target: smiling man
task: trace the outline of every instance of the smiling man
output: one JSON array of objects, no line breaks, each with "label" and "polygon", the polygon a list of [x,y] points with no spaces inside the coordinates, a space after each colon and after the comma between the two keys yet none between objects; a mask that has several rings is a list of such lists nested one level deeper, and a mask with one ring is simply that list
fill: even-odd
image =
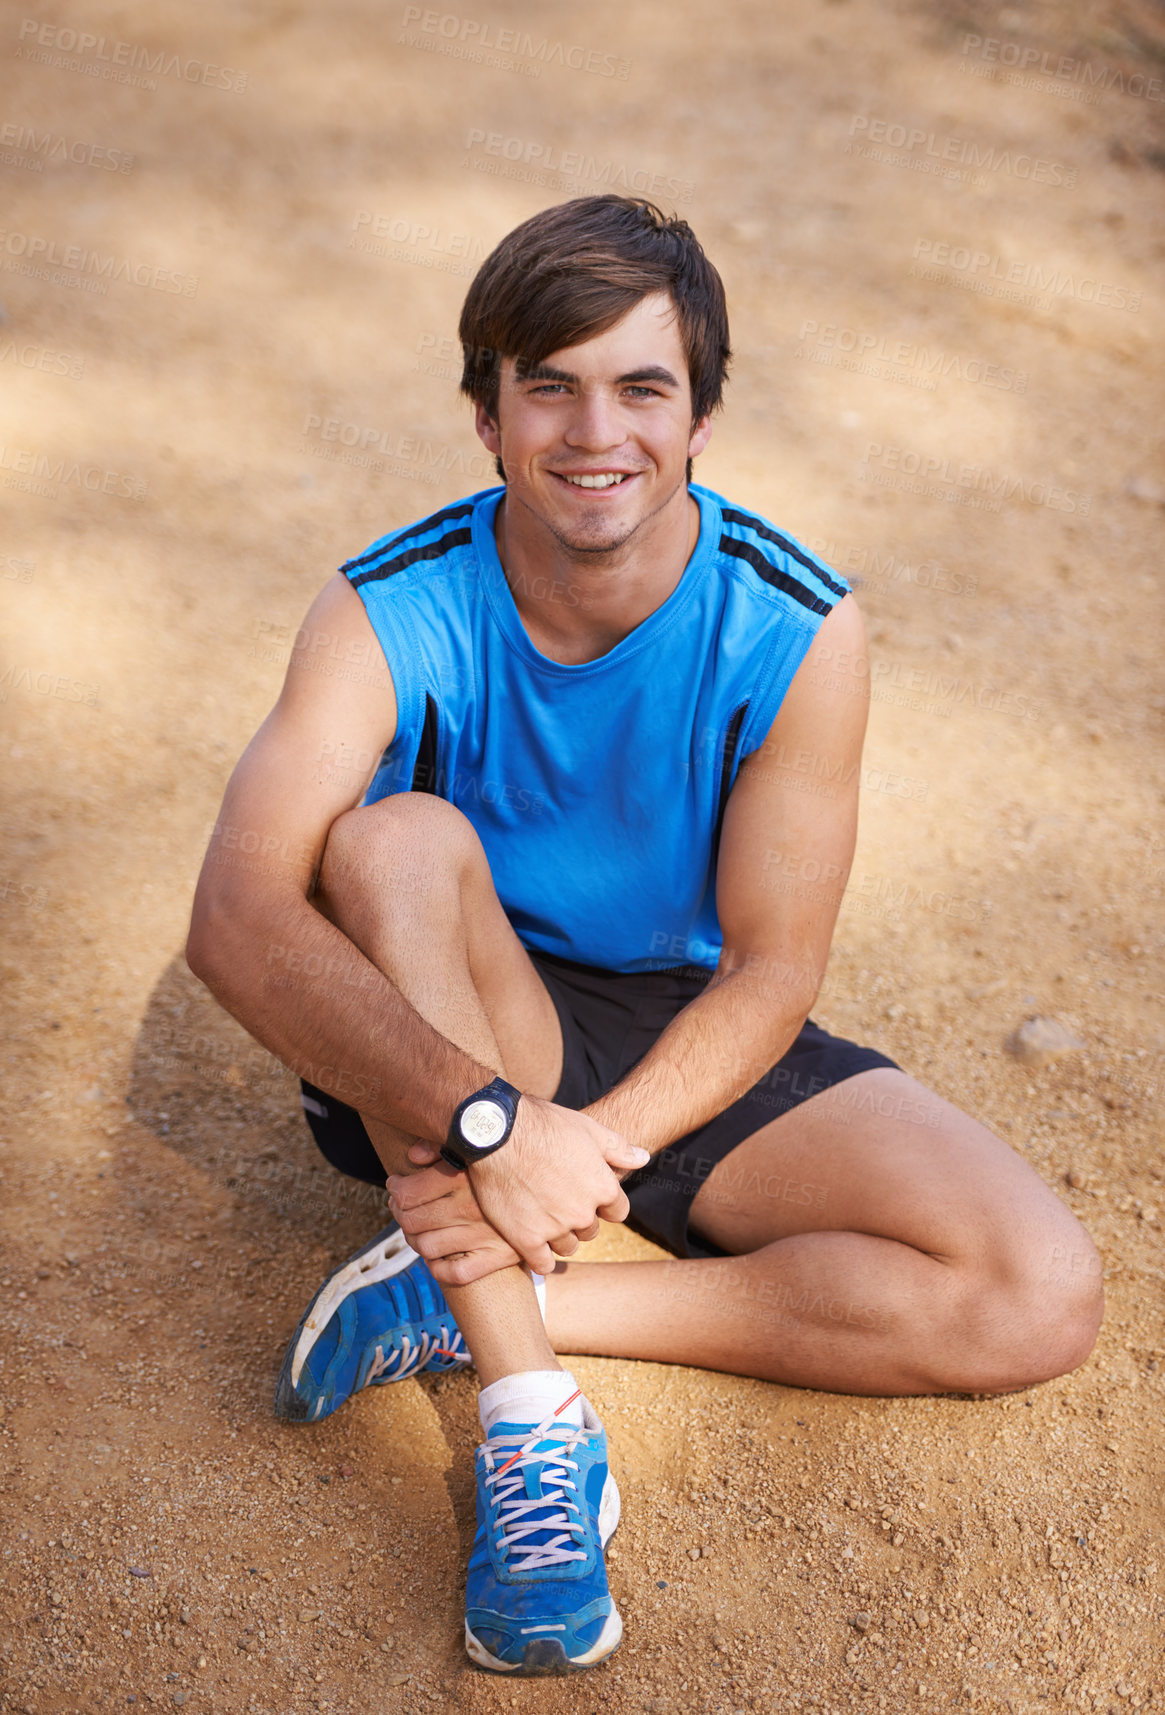
[{"label": "smiling man", "polygon": [[[861,621],[845,582],[781,529],[689,480],[720,400],[730,352],[722,283],[688,227],[640,200],[604,195],[544,210],[509,235],[482,265],[462,310],[463,384],[503,483],[378,540],[323,589],[299,634],[281,697],[233,773],[196,897],[188,959],[226,1007],[304,1078],[303,1105],[320,1149],[341,1171],[390,1188],[395,1221],[321,1284],[289,1342],[275,1392],[280,1416],[318,1423],[362,1387],[473,1363],[481,1383],[477,1534],[468,1569],[466,1646],[473,1661],[504,1674],[558,1673],[597,1665],[623,1633],[602,1557],[620,1510],[601,1423],[556,1354],[589,1353],[703,1366],[793,1385],[873,1394],[1014,1390],[1074,1368],[1092,1348],[1101,1310],[1095,1250],[1072,1215],[1008,1146],[876,1052],[832,1036],[810,1020],[854,847],[867,683]],[[566,1261],[603,1221],[629,1220],[676,1259],[602,1265]],[[358,782],[327,765],[337,753],[380,759]],[[238,866],[239,831],[280,861]]]}]

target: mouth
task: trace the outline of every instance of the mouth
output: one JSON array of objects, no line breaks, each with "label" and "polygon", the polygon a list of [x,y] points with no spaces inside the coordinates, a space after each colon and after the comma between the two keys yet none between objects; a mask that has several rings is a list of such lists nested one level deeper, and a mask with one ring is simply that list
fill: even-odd
[{"label": "mouth", "polygon": [[637,474],[633,472],[603,471],[582,473],[551,473],[557,479],[575,488],[590,491],[605,491],[623,485]]}]

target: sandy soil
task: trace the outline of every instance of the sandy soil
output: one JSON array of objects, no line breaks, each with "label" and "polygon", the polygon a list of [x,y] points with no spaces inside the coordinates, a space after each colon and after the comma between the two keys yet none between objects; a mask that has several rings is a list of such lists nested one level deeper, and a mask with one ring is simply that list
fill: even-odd
[{"label": "sandy soil", "polygon": [[[417,17],[365,3],[119,7],[98,1],[0,25],[3,107],[0,370],[5,848],[1,871],[8,1127],[2,1166],[0,1706],[28,1714],[154,1704],[204,1711],[638,1710],[1162,1709],[1162,1170],[1156,1139],[1165,1029],[1152,989],[1161,920],[1158,569],[1151,552],[1165,491],[1148,458],[1159,405],[1162,38],[1150,5],[764,4],[490,8]],[[472,1523],[473,1379],[420,1380],[359,1398],[317,1432],[274,1423],[268,1405],[282,1346],[322,1273],[381,1224],[380,1195],[344,1184],[315,1158],[289,1076],[218,1010],[180,961],[193,880],[230,766],[274,698],[295,625],[340,558],[490,478],[455,392],[455,314],[476,258],[535,207],[605,186],[649,188],[690,217],[728,280],[738,355],[730,404],[698,474],[812,543],[859,582],[876,649],[861,847],[819,1018],[875,1043],[1010,1139],[1082,1217],[1103,1252],[1109,1310],[1096,1352],[1079,1373],[1007,1400],[855,1400],[651,1365],[582,1359],[576,1367],[610,1431],[626,1514],[610,1563],[628,1642],[604,1671],[570,1683],[503,1684],[469,1670],[461,1654],[459,1594]],[[1035,1014],[1056,1017],[1084,1046],[1034,1069],[1003,1051],[1008,1033]],[[651,1248],[619,1230],[595,1253],[635,1257]]]}]

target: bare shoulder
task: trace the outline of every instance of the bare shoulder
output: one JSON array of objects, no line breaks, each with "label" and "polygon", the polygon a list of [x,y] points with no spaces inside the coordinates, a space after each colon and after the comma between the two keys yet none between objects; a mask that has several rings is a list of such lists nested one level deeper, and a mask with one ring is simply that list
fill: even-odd
[{"label": "bare shoulder", "polygon": [[803,668],[808,667],[810,673],[828,670],[849,673],[856,677],[868,680],[869,670],[866,634],[862,614],[853,595],[849,594],[836,604],[825,618],[806,656]]},{"label": "bare shoulder", "polygon": [[361,599],[346,577],[338,573],[326,584],[314,600],[296,634],[278,707],[287,715],[310,709],[317,715],[329,712],[342,726],[354,720],[363,730],[374,726],[390,742],[396,728],[397,710],[394,683],[380,644]]},{"label": "bare shoulder", "polygon": [[815,749],[844,754],[861,747],[868,715],[870,673],[867,641],[862,615],[852,595],[845,596],[824,619],[795,676],[761,749],[780,747],[784,753],[792,745],[808,743]]}]

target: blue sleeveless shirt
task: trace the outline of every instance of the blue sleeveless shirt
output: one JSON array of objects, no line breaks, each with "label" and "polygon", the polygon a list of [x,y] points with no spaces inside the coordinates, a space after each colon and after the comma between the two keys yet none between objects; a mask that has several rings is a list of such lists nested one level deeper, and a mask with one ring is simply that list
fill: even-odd
[{"label": "blue sleeveless shirt", "polygon": [[696,546],[672,595],[608,652],[584,664],[559,664],[536,649],[522,623],[497,553],[493,521],[505,487],[488,489],[384,538],[340,568],[360,594],[395,684],[399,724],[364,800],[370,804],[400,791],[429,790],[458,806],[481,838],[501,905],[526,949],[613,971],[632,973],[694,964],[714,971],[723,941],[715,905],[716,859],[724,808],[742,759],[761,745],[820,623],[850,587],[807,549],[760,518],[693,484],[702,522]]}]

